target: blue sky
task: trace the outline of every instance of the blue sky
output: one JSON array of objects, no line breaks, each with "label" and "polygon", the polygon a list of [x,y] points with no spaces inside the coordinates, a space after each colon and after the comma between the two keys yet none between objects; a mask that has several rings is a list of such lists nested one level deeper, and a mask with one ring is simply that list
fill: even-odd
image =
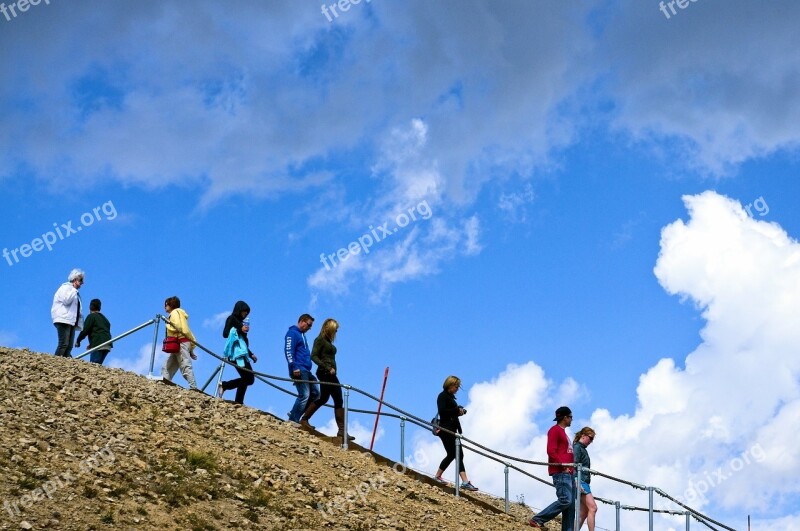
[{"label": "blue sky", "polygon": [[[800,449],[784,440],[800,417],[797,311],[800,298],[798,187],[797,75],[795,3],[699,0],[666,15],[654,1],[573,2],[361,2],[329,21],[315,2],[142,2],[70,4],[53,0],[1,19],[0,184],[4,205],[0,273],[5,298],[0,343],[52,353],[57,336],[48,316],[53,293],[74,266],[87,271],[83,299],[99,298],[116,334],[152,318],[171,294],[180,296],[199,341],[221,351],[221,322],[239,298],[252,306],[251,344],[261,371],[284,376],[283,334],[302,312],[338,319],[341,380],[377,395],[385,367],[391,367],[386,399],[427,419],[446,375],[462,377],[466,436],[521,457],[542,459],[553,410],[566,402],[576,413],[575,427],[591,424],[599,434],[590,452],[597,469],[682,496],[715,470],[732,468],[747,451],[753,459],[692,505],[737,528],[752,514],[756,530],[786,530],[798,528]],[[118,343],[107,363],[146,374],[151,331]],[[484,491],[502,492],[502,469],[468,456],[469,475]],[[432,472],[443,453],[437,441],[422,431],[409,430],[407,446],[427,457],[419,467]],[[247,403],[284,416],[291,400],[258,386],[248,393]],[[546,489],[512,479],[512,491],[541,509],[553,494]],[[633,504],[646,503],[642,495],[598,479],[597,495]],[[399,433],[396,423],[384,421],[376,449],[396,458]],[[35,240],[65,224],[77,230],[46,247]],[[614,511],[601,505],[598,524],[612,529]],[[202,358],[194,367],[203,382],[215,365]],[[365,440],[373,419],[359,418],[354,428]],[[329,256],[366,237],[343,256],[333,268]],[[665,528],[682,529],[682,521],[664,520]],[[628,513],[623,519],[635,528],[639,515]],[[325,411],[314,419],[332,429]],[[353,406],[371,408],[369,403],[353,396]]]}]

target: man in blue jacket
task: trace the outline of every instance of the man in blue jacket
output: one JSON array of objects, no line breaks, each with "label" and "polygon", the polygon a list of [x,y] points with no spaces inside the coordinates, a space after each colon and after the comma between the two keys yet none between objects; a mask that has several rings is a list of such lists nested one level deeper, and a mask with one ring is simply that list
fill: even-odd
[{"label": "man in blue jacket", "polygon": [[316,377],[311,373],[312,367],[311,354],[304,334],[313,326],[314,318],[308,314],[303,314],[299,317],[297,325],[290,326],[285,337],[285,354],[288,365],[290,377],[296,380],[294,384],[298,392],[298,396],[291,411],[288,413],[289,421],[299,427],[301,418],[310,398],[313,402],[320,397],[319,385],[315,383],[305,383],[298,380],[317,381]]}]

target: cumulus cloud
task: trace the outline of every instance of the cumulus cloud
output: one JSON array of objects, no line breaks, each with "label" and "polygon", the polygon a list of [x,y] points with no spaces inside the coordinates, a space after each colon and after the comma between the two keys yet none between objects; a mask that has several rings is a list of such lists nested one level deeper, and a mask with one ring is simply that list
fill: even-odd
[{"label": "cumulus cloud", "polygon": [[[660,253],[654,271],[665,291],[695,305],[707,322],[701,332],[702,343],[679,364],[673,359],[662,359],[640,377],[635,412],[614,417],[606,409],[597,409],[586,419],[576,415],[571,434],[585,423],[597,430],[597,439],[590,449],[594,469],[639,483],[659,487],[682,501],[736,528],[747,513],[762,514],[758,529],[789,531],[800,526],[800,514],[796,514],[800,486],[793,478],[800,465],[800,450],[787,434],[800,418],[800,356],[796,356],[800,333],[795,321],[800,309],[800,245],[777,224],[751,218],[738,202],[713,192],[683,197],[689,214],[688,221],[678,220],[663,228]],[[527,459],[545,460],[545,433],[549,425],[538,426],[534,420],[563,402],[569,404],[580,399],[582,385],[569,379],[558,386],[548,381],[541,369],[532,362],[523,366],[511,366],[493,381],[473,385],[465,405],[470,413],[461,419],[467,436],[498,450]],[[468,473],[488,491],[502,492],[502,466],[468,454]],[[599,496],[646,507],[646,496],[601,477],[592,482]],[[516,479],[513,492],[523,491],[529,504],[541,508],[553,500],[553,489]],[[417,437],[416,447],[432,456],[443,454],[438,441]],[[677,520],[663,524],[678,530],[682,525]],[[793,514],[771,521],[770,514]],[[530,468],[536,475],[544,475],[543,469]],[[626,523],[640,517],[626,514]]]},{"label": "cumulus cloud", "polygon": [[796,149],[800,135],[800,110],[786,103],[797,99],[800,89],[796,81],[800,71],[800,58],[783,50],[795,48],[796,30],[794,22],[800,14],[800,4],[787,0],[758,4],[748,0],[733,0],[720,4],[713,2],[694,2],[668,19],[658,10],[658,3],[643,3],[632,0],[623,0],[614,5],[607,30],[595,49],[597,66],[610,74],[607,79],[610,97],[617,103],[614,120],[615,125],[640,140],[657,144],[664,156],[675,154],[674,148],[699,167],[719,175],[725,174],[743,161],[785,149]]}]

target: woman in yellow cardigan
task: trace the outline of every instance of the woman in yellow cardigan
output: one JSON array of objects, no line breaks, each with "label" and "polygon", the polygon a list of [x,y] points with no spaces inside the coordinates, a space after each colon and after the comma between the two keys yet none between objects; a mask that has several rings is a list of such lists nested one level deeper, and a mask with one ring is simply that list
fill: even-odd
[{"label": "woman in yellow cardigan", "polygon": [[188,315],[180,306],[180,299],[176,296],[165,299],[165,309],[169,316],[169,322],[167,326],[167,336],[172,337],[178,337],[180,344],[180,350],[176,353],[169,354],[162,368],[161,374],[163,380],[170,382],[179,368],[191,390],[199,391],[193,374],[192,361],[198,359],[194,353],[195,343],[195,338],[189,327],[188,320]]}]

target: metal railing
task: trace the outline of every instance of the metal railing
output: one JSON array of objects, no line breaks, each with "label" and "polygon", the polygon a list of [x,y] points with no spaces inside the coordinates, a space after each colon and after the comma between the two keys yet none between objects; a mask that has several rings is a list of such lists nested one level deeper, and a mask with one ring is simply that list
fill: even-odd
[{"label": "metal railing", "polygon": [[[616,531],[621,531],[620,510],[647,511],[649,515],[649,531],[653,530],[655,514],[685,515],[686,519],[686,531],[690,530],[691,518],[712,530],[718,531],[711,523],[727,531],[737,531],[688,506],[656,487],[646,486],[612,476],[576,463],[553,463],[528,460],[505,454],[482,445],[458,433],[439,427],[441,431],[454,436],[456,441],[455,496],[460,496],[459,466],[462,448],[504,465],[505,487],[505,512],[509,513],[509,471],[512,470],[536,481],[552,486],[552,482],[539,477],[510,462],[539,466],[561,466],[574,468],[575,516],[575,529],[578,529],[580,508],[580,479],[584,473],[600,476],[648,493],[648,507],[629,506],[617,501],[594,497],[597,501],[614,506],[616,511]],[[405,466],[405,425],[407,421],[427,430],[434,428],[431,423],[367,392],[347,384],[292,379],[268,374],[237,366],[196,341],[189,339],[195,346],[221,362],[201,389],[205,390],[218,373],[220,381],[225,364],[253,374],[254,378],[288,395],[297,396],[297,394],[274,383],[270,380],[294,383],[304,383],[342,387],[345,413],[342,448],[348,450],[348,417],[350,412],[400,419],[400,463]],[[154,318],[99,345],[91,348],[75,358],[81,358],[149,326],[154,325],[153,340],[148,378],[159,379],[153,373],[158,341],[159,324],[162,320],[169,325],[169,319],[157,313]],[[352,390],[396,412],[373,411],[349,408],[349,395]],[[654,492],[680,507],[683,511],[654,508]]]}]

